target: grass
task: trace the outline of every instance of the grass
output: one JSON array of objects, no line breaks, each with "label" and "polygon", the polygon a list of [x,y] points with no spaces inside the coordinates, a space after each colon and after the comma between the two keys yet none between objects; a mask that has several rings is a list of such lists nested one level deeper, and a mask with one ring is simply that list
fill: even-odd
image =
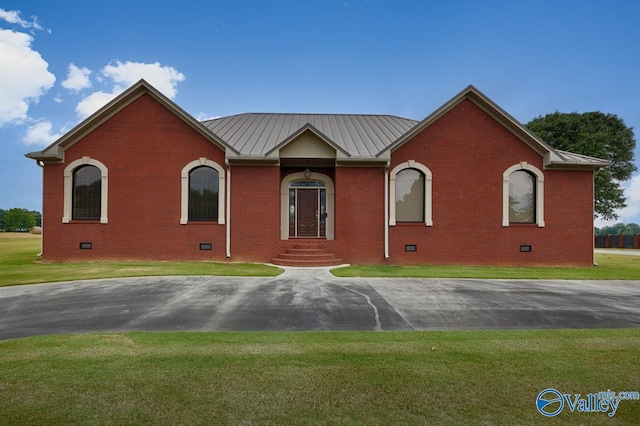
[{"label": "grass", "polygon": [[[281,273],[282,269],[260,264],[241,263],[193,262],[99,262],[45,263],[37,261],[36,255],[40,250],[40,235],[0,233],[0,286],[47,282],[102,278],[110,278],[144,276],[179,275],[256,276],[275,276]],[[398,277],[421,278],[476,278],[499,279],[547,279],[640,280],[640,251],[637,256],[606,254],[595,254],[598,266],[586,268],[536,267],[525,268],[515,267],[487,267],[427,265],[423,266],[355,266],[333,269],[332,274],[341,277]]]},{"label": "grass", "polygon": [[[46,336],[0,341],[0,423],[9,425],[34,424],[387,424],[633,424],[640,416],[640,401],[622,401],[613,419],[602,413],[571,413],[567,408],[557,417],[549,420],[537,412],[534,401],[541,390],[552,387],[566,393],[586,394],[602,391],[637,391],[640,374],[640,329],[611,329],[607,330],[564,330],[453,332],[202,333],[198,332],[97,334]],[[198,262],[99,262],[48,264],[35,261],[41,240],[33,236],[0,234],[0,286],[36,282],[146,275],[277,275],[281,270],[260,265]],[[548,268],[386,267],[346,268],[337,273],[374,274],[381,276],[450,276],[505,278],[638,279],[640,258],[598,254],[598,268]]]},{"label": "grass", "polygon": [[574,280],[640,280],[640,250],[637,256],[620,255],[605,253],[596,253],[595,258],[597,266],[591,267],[497,267],[475,266],[436,265],[414,266],[353,266],[333,269],[332,273],[339,277],[388,277],[429,278],[463,278],[496,279],[551,279]]},{"label": "grass", "polygon": [[40,249],[40,236],[36,235],[16,233],[0,233],[0,286],[48,282],[79,280],[87,279],[166,275],[206,275],[229,276],[275,276],[282,273],[282,269],[261,264],[243,263],[195,262],[84,262],[62,263],[46,263],[38,261],[36,256]]},{"label": "grass", "polygon": [[637,391],[640,374],[640,330],[611,330],[552,330],[534,331],[365,333],[361,332],[295,333],[141,333],[50,336],[0,341],[0,415],[3,424],[379,424],[633,424],[640,418],[640,401],[622,401],[613,419],[601,413],[571,413],[567,408],[555,419],[547,419],[536,411],[535,400],[539,392],[551,386],[565,393],[591,393],[608,390]]}]

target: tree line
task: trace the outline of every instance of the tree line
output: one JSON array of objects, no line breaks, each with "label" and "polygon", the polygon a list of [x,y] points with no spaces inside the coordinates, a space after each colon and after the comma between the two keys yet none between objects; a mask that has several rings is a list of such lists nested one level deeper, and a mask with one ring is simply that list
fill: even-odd
[{"label": "tree line", "polygon": [[0,231],[9,232],[27,232],[32,228],[36,226],[41,226],[42,218],[41,213],[37,211],[30,211],[26,209],[18,208],[11,208],[13,209],[6,210],[0,209]]},{"label": "tree line", "polygon": [[595,234],[599,236],[610,235],[633,235],[640,234],[640,225],[633,223],[627,224],[621,223],[617,223],[617,224],[600,228],[595,228]]}]

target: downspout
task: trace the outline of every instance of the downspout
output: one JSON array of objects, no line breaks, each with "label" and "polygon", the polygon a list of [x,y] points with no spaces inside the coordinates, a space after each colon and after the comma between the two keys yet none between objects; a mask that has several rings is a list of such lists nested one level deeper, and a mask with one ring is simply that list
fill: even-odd
[{"label": "downspout", "polygon": [[231,189],[231,168],[227,160],[227,166],[226,189],[226,222],[226,258],[229,259],[231,258],[231,250],[230,237],[231,233],[230,226],[230,205],[231,195],[230,197]]},{"label": "downspout", "polygon": [[40,224],[41,232],[41,245],[40,252],[36,255],[40,257],[43,255],[43,251],[44,229],[44,187],[45,189],[44,182],[44,162],[42,161],[36,160],[36,164],[42,169],[42,191],[41,210],[41,226]]},{"label": "downspout", "polygon": [[44,174],[44,163],[45,162],[36,160],[36,164],[42,169],[42,188],[43,194],[42,192],[41,209],[41,244],[40,253],[37,254],[37,256],[43,256],[43,252],[44,230]]},{"label": "downspout", "polygon": [[595,222],[593,218],[594,216],[593,212],[595,212],[595,174],[597,170],[597,169],[593,171],[592,184],[592,198],[593,202],[592,207],[593,205],[592,220],[592,243],[594,247],[593,246],[592,253],[592,262],[594,266],[598,266],[598,264],[595,259],[595,242],[596,238],[595,231]]},{"label": "downspout", "polygon": [[389,165],[388,161],[384,172],[384,255],[386,260],[390,259],[389,250],[389,190],[388,171]]}]

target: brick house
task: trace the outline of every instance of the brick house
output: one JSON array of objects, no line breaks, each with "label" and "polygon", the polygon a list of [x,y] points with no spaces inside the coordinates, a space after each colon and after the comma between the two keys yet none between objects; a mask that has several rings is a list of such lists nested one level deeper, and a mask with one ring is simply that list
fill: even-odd
[{"label": "brick house", "polygon": [[307,114],[243,114],[199,122],[147,83],[141,80],[44,150],[26,154],[43,167],[43,259],[53,261],[123,259],[245,261],[300,265],[352,263],[365,264],[593,265],[593,171],[608,165],[606,161],[553,149],[471,85],[422,121],[383,115]]}]

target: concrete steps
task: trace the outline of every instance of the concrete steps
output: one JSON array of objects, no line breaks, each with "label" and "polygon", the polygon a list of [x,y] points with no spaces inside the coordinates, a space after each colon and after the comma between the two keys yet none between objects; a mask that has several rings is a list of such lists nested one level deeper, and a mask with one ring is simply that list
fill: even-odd
[{"label": "concrete steps", "polygon": [[272,259],[272,263],[276,265],[285,266],[311,267],[318,266],[336,266],[343,263],[341,259],[336,258],[335,254],[329,253],[327,249],[323,248],[317,243],[307,243],[296,243],[293,247],[286,250],[286,252],[282,253],[276,258]]}]

